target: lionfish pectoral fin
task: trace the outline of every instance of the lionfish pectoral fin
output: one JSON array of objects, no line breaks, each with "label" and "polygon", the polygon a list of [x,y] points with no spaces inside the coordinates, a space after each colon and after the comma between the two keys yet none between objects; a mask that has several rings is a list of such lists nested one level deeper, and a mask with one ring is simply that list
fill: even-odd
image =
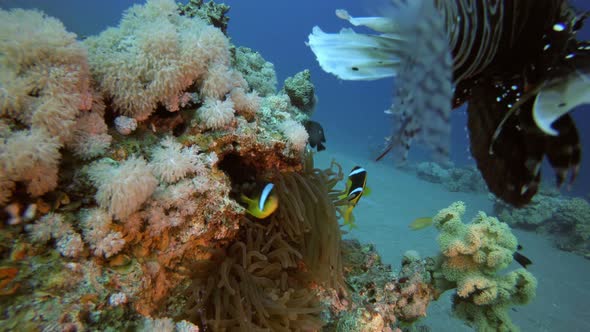
[{"label": "lionfish pectoral fin", "polygon": [[342,9],[338,9],[336,12],[336,16],[342,19],[347,21],[354,26],[364,26],[375,31],[391,35],[395,33],[395,24],[390,18],[386,17],[354,17],[350,15],[346,10]]},{"label": "lionfish pectoral fin", "polygon": [[578,174],[581,161],[581,148],[579,135],[573,119],[567,114],[554,121],[553,127],[559,132],[559,136],[546,136],[546,151],[549,162],[556,172],[556,182],[559,187],[564,183],[568,175],[571,175],[567,183],[572,184]]},{"label": "lionfish pectoral fin", "polygon": [[340,18],[346,20],[353,26],[364,26],[377,32],[380,34],[372,34],[356,33],[351,29],[343,29],[338,33],[325,33],[319,27],[315,26],[308,38],[307,45],[311,48],[323,70],[345,80],[373,80],[388,77],[395,76],[399,66],[399,59],[398,55],[404,48],[409,39],[397,30],[397,24],[388,16],[366,17],[352,17],[346,10],[338,9],[335,14]]},{"label": "lionfish pectoral fin", "polygon": [[343,29],[338,33],[325,33],[319,27],[315,26],[308,38],[308,45],[314,53],[318,62],[323,70],[345,80],[372,80],[395,76],[399,62],[395,55],[398,51],[399,45],[399,39],[382,35],[371,35],[356,33],[350,29]]},{"label": "lionfish pectoral fin", "polygon": [[[541,176],[540,167],[544,153],[545,143],[542,136],[526,131],[522,126],[521,114],[528,112],[518,112],[518,115],[505,117],[506,113],[510,108],[511,100],[506,94],[512,94],[512,102],[516,100],[518,91],[510,92],[506,89],[497,86],[492,82],[483,82],[474,88],[472,98],[467,109],[470,144],[470,148],[477,165],[490,191],[504,201],[514,206],[520,207],[528,203],[537,192]],[[524,104],[521,108],[533,107],[530,101]],[[507,96],[501,101],[496,100],[499,95]],[[497,129],[502,122],[501,130],[496,137]],[[490,149],[492,142],[494,148]]]},{"label": "lionfish pectoral fin", "polygon": [[375,161],[379,161],[382,159],[391,152],[394,146],[390,141],[383,150],[379,156],[375,158]]},{"label": "lionfish pectoral fin", "polygon": [[577,106],[590,103],[590,77],[581,73],[576,71],[567,78],[556,83],[549,83],[538,92],[533,108],[533,117],[537,126],[547,134],[556,136],[560,133],[551,126],[554,122]]}]

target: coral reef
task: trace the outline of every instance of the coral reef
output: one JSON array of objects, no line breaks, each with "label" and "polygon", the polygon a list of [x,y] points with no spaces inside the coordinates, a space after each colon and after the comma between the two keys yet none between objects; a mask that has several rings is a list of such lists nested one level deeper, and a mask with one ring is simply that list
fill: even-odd
[{"label": "coral reef", "polygon": [[524,305],[534,298],[537,282],[533,275],[521,268],[500,276],[499,271],[504,269],[513,261],[513,255],[517,248],[517,242],[508,225],[493,217],[489,217],[481,212],[467,225],[460,220],[465,212],[464,202],[456,202],[447,208],[440,211],[433,219],[434,226],[441,232],[438,237],[441,253],[434,262],[432,269],[433,283],[437,291],[441,293],[450,289],[455,289],[453,300],[453,310],[456,315],[479,331],[514,331],[518,329],[511,321],[507,311],[514,305]]},{"label": "coral reef", "polygon": [[[61,22],[40,12],[15,9],[10,11],[0,10],[0,114],[0,204],[6,204],[14,193],[23,191],[20,185],[25,185],[27,193],[33,196],[40,196],[56,188],[58,180],[58,168],[62,157],[61,148],[67,146],[83,157],[93,156],[104,150],[110,142],[102,117],[101,102],[92,94],[86,50],[76,40],[75,34],[67,32]],[[95,145],[87,142],[94,139],[96,134],[101,138]],[[90,126],[88,120],[95,122]]]},{"label": "coral reef", "polygon": [[217,3],[213,1],[195,0],[190,0],[185,4],[179,3],[179,13],[191,18],[196,16],[207,22],[211,25],[221,30],[225,35],[227,32],[227,28],[229,21],[229,16],[225,15],[230,11],[230,6],[223,3]]},{"label": "coral reef", "polygon": [[294,76],[286,79],[284,85],[283,89],[290,99],[292,104],[309,115],[312,113],[316,103],[315,87],[311,81],[311,74],[309,70],[305,70],[298,73]]},{"label": "coral reef", "polygon": [[[169,0],[150,0],[127,10],[118,26],[79,42],[60,22],[37,11],[0,11],[0,139],[0,204],[3,208],[0,241],[0,330],[97,331],[128,330],[163,331],[342,330],[389,331],[420,320],[432,298],[446,289],[457,288],[456,312],[476,326],[510,324],[503,312],[508,303],[526,303],[534,289],[534,278],[522,270],[499,276],[517,245],[508,228],[482,214],[469,227],[460,223],[461,205],[443,211],[434,221],[441,231],[441,256],[435,261],[407,252],[398,275],[382,264],[373,247],[342,241],[336,206],[340,192],[334,188],[344,175],[335,161],[326,170],[313,167],[313,155],[305,149],[308,137],[302,123],[313,110],[316,98],[308,70],[292,76],[277,93],[274,67],[250,49],[233,47],[225,33],[227,7],[192,0],[193,10]],[[239,201],[241,193],[250,197],[269,181],[275,185],[280,207],[263,221],[248,217]],[[567,220],[577,218],[578,201],[559,210]]]},{"label": "coral reef", "polygon": [[577,253],[585,257],[590,258],[590,209],[590,205],[586,199],[575,197],[571,198],[559,195],[559,191],[542,188],[540,193],[532,199],[532,203],[521,209],[516,209],[491,196],[495,212],[502,220],[515,227],[548,235],[560,249]]},{"label": "coral reef", "polygon": [[343,244],[343,263],[347,285],[349,286],[349,310],[333,311],[330,324],[323,329],[327,331],[391,331],[395,328],[399,328],[415,322],[420,318],[426,316],[426,308],[433,298],[436,290],[432,287],[430,273],[427,269],[427,261],[422,259],[414,252],[408,252],[403,258],[401,271],[396,275],[389,265],[384,265],[374,246],[361,244],[356,240],[345,240]]},{"label": "coral reef", "polygon": [[434,162],[422,162],[415,166],[416,175],[420,178],[429,182],[442,184],[448,191],[455,192],[487,192],[487,187],[480,174],[475,167],[468,166],[464,167],[455,167],[451,164],[447,164],[445,165]]},{"label": "coral reef", "polygon": [[241,72],[249,87],[257,91],[260,96],[267,96],[275,93],[277,82],[276,74],[272,63],[265,61],[261,54],[246,47],[235,47],[233,54],[234,67]]},{"label": "coral reef", "polygon": [[[227,37],[210,22],[179,9],[172,0],[149,0],[126,11],[119,25],[81,42],[58,21],[35,11],[0,11],[3,51],[0,55],[0,200],[4,227],[0,231],[0,293],[0,330],[187,330],[231,324],[217,315],[218,310],[244,318],[232,301],[247,293],[251,300],[241,309],[267,308],[249,322],[263,326],[315,328],[324,324],[319,293],[332,294],[333,301],[345,295],[340,254],[340,233],[330,190],[343,175],[333,170],[316,170],[305,157],[306,136],[299,121],[307,116],[284,92],[277,93],[275,69],[258,55],[242,50],[239,61]],[[245,218],[245,210],[237,198],[263,181],[276,181],[282,206],[266,224]],[[210,289],[207,283],[199,284],[197,262],[224,268],[215,275],[228,282]],[[255,279],[253,285],[234,286],[240,270]],[[275,292],[257,298],[272,286]],[[198,290],[209,289],[206,299]],[[201,307],[200,299],[210,300]],[[242,252],[250,253],[244,262]]]}]

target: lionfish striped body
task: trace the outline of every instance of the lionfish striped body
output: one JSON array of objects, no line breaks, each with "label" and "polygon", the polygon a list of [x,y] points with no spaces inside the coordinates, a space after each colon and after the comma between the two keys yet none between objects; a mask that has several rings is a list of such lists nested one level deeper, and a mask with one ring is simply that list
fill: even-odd
[{"label": "lionfish striped body", "polygon": [[[337,11],[338,16],[357,26],[364,25],[380,33],[376,35],[363,35],[344,30],[338,34],[325,34],[316,26],[308,41],[323,69],[343,79],[374,79],[396,75],[396,85],[391,113],[394,117],[394,131],[384,152],[379,159],[393,149],[404,158],[413,140],[424,143],[440,156],[448,155],[449,135],[449,111],[467,102],[468,123],[471,151],[490,190],[497,196],[516,207],[529,202],[537,191],[541,176],[540,165],[545,156],[556,171],[558,185],[562,184],[570,173],[572,182],[578,171],[581,157],[579,138],[574,122],[567,112],[578,104],[590,101],[590,85],[586,79],[590,64],[590,52],[587,43],[575,40],[575,35],[585,17],[577,15],[565,0],[393,0],[394,10],[385,17],[356,18],[343,11]],[[565,98],[566,92],[572,94],[572,103],[555,101]]]}]

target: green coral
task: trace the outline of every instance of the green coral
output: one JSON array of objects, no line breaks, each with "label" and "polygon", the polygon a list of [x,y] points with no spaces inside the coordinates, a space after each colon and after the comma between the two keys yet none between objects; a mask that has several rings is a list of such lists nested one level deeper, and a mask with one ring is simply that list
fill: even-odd
[{"label": "green coral", "polygon": [[315,88],[311,80],[311,75],[308,69],[298,73],[292,77],[286,78],[284,85],[284,90],[289,97],[292,104],[302,111],[310,115],[316,103]]},{"label": "green coral", "polygon": [[210,24],[220,29],[225,34],[227,34],[227,28],[229,21],[229,17],[225,15],[230,11],[230,6],[223,3],[216,3],[213,1],[204,2],[204,0],[189,0],[189,2],[185,5],[178,3],[179,14],[189,17],[194,17],[196,16],[204,20]]},{"label": "green coral", "polygon": [[433,223],[440,232],[438,239],[441,251],[433,274],[435,286],[441,293],[452,288],[456,289],[453,308],[456,315],[480,331],[514,331],[519,330],[511,321],[506,310],[512,306],[526,304],[534,297],[537,283],[533,275],[524,269],[519,269],[500,276],[499,271],[507,267],[513,261],[513,254],[517,248],[517,238],[512,234],[508,225],[493,217],[489,217],[480,211],[470,224],[464,224],[461,219],[465,212],[464,202],[455,202],[449,207],[440,211],[433,219]]},{"label": "green coral", "polygon": [[273,64],[265,60],[260,53],[256,52],[249,48],[245,47],[238,47],[233,50],[233,56],[234,68],[241,72],[249,87],[257,92],[261,96],[267,96],[275,93],[277,82],[276,73]]}]

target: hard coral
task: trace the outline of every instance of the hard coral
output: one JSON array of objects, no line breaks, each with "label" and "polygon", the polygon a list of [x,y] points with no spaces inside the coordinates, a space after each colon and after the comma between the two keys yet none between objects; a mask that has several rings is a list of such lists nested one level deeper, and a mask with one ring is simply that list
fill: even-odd
[{"label": "hard coral", "polygon": [[209,22],[212,25],[218,28],[225,33],[227,32],[227,26],[230,18],[226,15],[230,8],[229,6],[223,3],[217,3],[213,1],[204,2],[204,0],[189,0],[187,4],[178,4],[180,14],[190,17],[194,17],[197,16],[204,20]]},{"label": "hard coral", "polygon": [[248,85],[252,90],[257,92],[261,96],[265,97],[275,93],[277,82],[276,74],[272,63],[268,62],[258,53],[246,47],[236,47],[234,54],[234,67],[241,72]]},{"label": "hard coral", "polygon": [[[392,270],[391,266],[383,264],[379,255],[373,245],[362,245],[356,240],[344,240],[343,245],[343,258],[346,281],[350,291],[350,307],[346,310],[333,313],[332,323],[337,331],[392,331],[394,327],[414,322],[427,314],[426,310],[434,295],[434,289],[430,282],[431,278],[427,266],[427,261],[420,258],[417,254],[407,255],[403,258],[401,270],[397,276]],[[372,330],[367,328],[372,326]]]},{"label": "hard coral", "polygon": [[286,79],[284,85],[284,90],[289,97],[293,105],[306,114],[311,115],[312,112],[316,103],[315,88],[311,80],[311,75],[308,69],[298,73],[294,76]]}]

